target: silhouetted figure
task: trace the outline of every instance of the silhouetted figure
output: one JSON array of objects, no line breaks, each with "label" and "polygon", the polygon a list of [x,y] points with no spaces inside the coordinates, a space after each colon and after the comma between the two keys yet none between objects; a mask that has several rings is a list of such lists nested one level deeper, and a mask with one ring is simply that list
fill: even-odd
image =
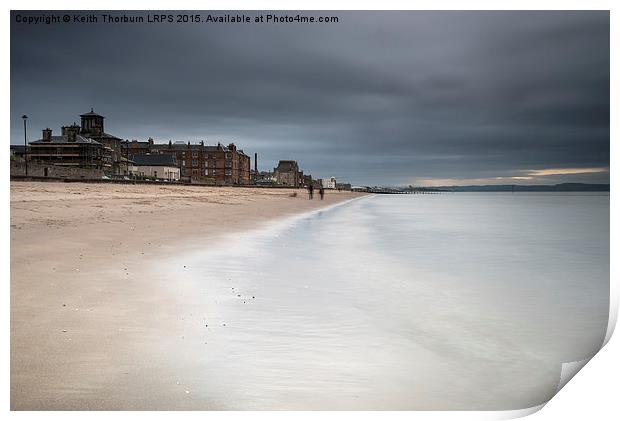
[{"label": "silhouetted figure", "polygon": [[323,186],[321,186],[319,190],[320,198],[322,201],[324,198],[324,196],[325,192]]},{"label": "silhouetted figure", "polygon": [[308,187],[309,199],[313,199],[314,186],[311,183]]}]

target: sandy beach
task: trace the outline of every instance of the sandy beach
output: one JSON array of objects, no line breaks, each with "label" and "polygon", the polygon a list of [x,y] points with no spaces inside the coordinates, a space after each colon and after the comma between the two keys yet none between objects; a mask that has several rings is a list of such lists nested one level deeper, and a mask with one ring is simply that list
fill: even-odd
[{"label": "sandy beach", "polygon": [[[166,289],[158,287],[148,269],[161,257],[180,255],[201,245],[217,248],[225,235],[259,226],[264,223],[357,197],[357,193],[328,191],[323,202],[317,196],[310,202],[304,190],[235,188],[217,188],[185,186],[12,182],[11,187],[11,405],[12,410],[183,409],[210,409],[210,402],[192,399],[191,392],[179,382],[173,355],[163,358],[166,340],[182,336],[183,298],[171,298]],[[191,370],[191,361],[185,361],[182,369]]]}]

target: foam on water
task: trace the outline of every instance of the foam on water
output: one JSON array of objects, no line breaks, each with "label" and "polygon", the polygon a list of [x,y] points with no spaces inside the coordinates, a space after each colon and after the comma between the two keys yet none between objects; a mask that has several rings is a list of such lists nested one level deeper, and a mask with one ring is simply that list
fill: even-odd
[{"label": "foam on water", "polygon": [[597,352],[605,335],[609,305],[609,196],[588,194],[464,194],[373,196],[307,214],[227,239],[182,259],[192,270],[178,271],[179,264],[165,263],[170,286],[188,291],[184,299],[204,314],[205,326],[200,322],[186,334],[206,343],[199,351],[182,354],[194,368],[190,383],[201,398],[230,409],[438,409],[503,410],[533,407],[551,398],[559,382],[562,363],[585,359]]}]

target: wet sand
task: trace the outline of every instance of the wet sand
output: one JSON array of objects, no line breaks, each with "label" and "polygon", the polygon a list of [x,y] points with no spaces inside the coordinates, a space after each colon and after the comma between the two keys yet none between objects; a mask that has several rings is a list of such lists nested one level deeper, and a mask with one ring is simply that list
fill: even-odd
[{"label": "wet sand", "polygon": [[181,319],[185,316],[182,295],[173,297],[153,279],[152,264],[164,257],[179,256],[204,244],[204,248],[217,248],[225,239],[225,235],[256,227],[264,223],[359,196],[357,193],[328,191],[324,201],[308,199],[304,190],[67,183],[11,182],[11,410],[96,410],[119,409],[169,410],[222,408],[194,397],[184,385],[178,370],[192,370],[192,361],[175,361],[174,344],[184,339]]}]

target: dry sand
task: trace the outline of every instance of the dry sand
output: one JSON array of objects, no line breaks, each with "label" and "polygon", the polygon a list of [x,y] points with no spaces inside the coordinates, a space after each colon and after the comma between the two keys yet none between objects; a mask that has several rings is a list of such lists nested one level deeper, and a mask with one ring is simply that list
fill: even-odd
[{"label": "dry sand", "polygon": [[[304,190],[193,187],[187,186],[11,182],[11,406],[12,410],[183,409],[210,409],[211,404],[192,397],[178,380],[173,351],[163,359],[161,350],[168,339],[183,334],[178,322],[183,310],[183,302],[169,296],[152,278],[148,270],[158,258],[180,253],[201,243],[208,247],[216,247],[224,234],[255,227],[259,224],[355,197],[357,193],[328,191],[324,201],[319,200],[317,193],[311,202]],[[184,361],[184,370],[191,370],[191,361]]]}]

